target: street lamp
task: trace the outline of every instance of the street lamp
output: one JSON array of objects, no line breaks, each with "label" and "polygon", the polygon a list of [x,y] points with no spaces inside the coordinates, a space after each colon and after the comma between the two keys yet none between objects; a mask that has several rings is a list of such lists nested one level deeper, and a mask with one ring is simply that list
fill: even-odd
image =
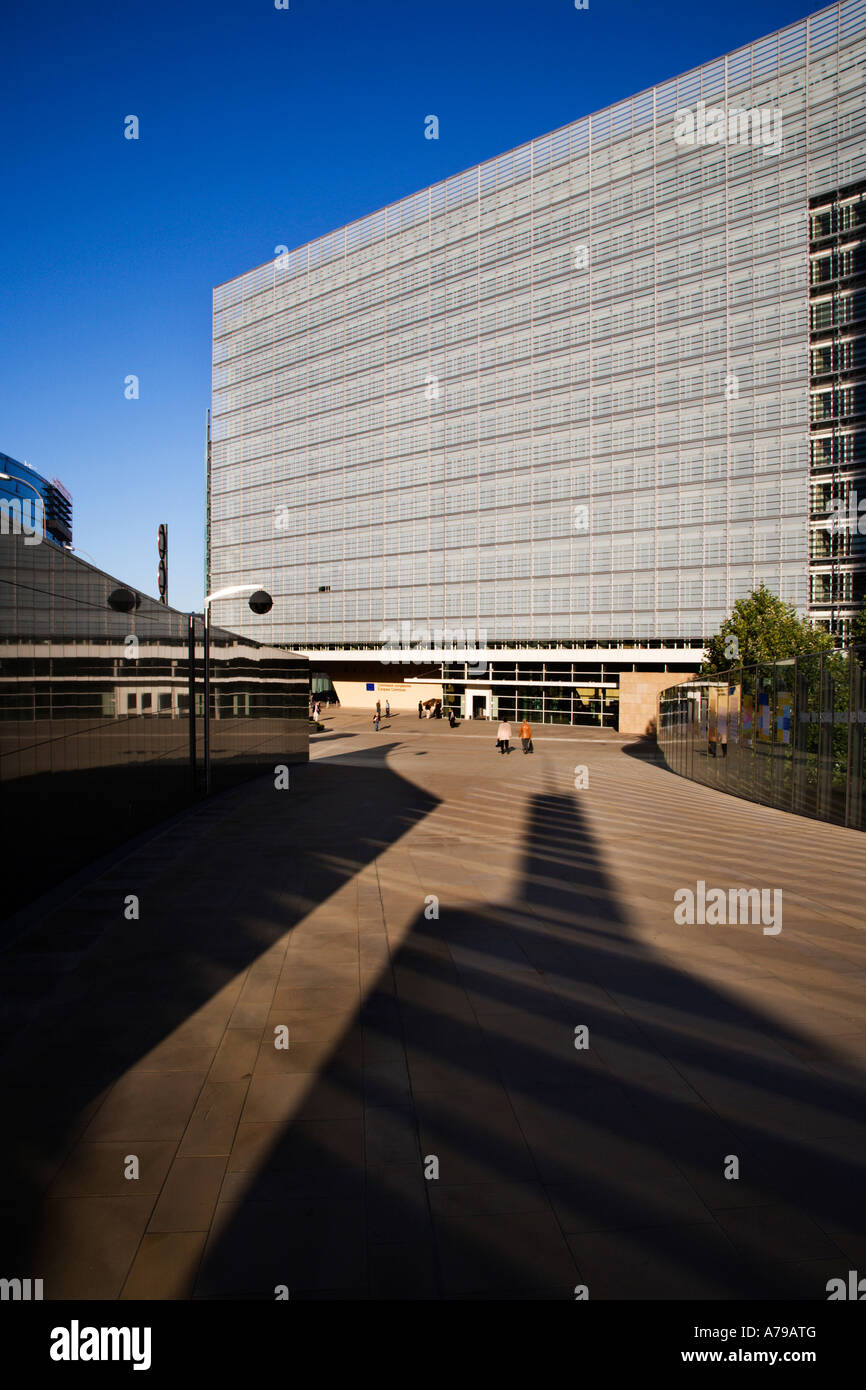
[{"label": "street lamp", "polygon": [[63,547],[69,550],[74,554],[82,556],[93,565],[98,568],[97,562],[95,560],[89,553],[77,547],[70,545]]},{"label": "street lamp", "polygon": [[[273,605],[273,598],[265,590],[253,585],[235,585],[220,590],[204,598],[203,623],[204,694],[203,731],[205,780],[205,795],[209,795],[211,784],[210,751],[210,626],[209,609],[212,601],[241,593],[251,594],[248,601],[251,610],[258,615],[268,613]],[[194,628],[195,614],[189,614],[189,653],[190,744],[193,769],[195,765],[194,661],[195,651]]]}]

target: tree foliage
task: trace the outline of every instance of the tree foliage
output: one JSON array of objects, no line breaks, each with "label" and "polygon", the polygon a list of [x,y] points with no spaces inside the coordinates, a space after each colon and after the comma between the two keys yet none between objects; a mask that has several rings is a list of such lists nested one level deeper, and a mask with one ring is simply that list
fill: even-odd
[{"label": "tree foliage", "polygon": [[830,652],[836,649],[832,634],[815,628],[797,615],[796,610],[762,584],[747,597],[737,600],[730,615],[723,621],[718,632],[710,639],[702,671],[706,675],[726,672],[736,667],[789,658],[803,653]]}]

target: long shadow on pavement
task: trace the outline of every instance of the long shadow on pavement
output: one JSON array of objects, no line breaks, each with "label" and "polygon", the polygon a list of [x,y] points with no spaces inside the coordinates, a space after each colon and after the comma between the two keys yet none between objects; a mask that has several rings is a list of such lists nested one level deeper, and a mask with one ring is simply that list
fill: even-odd
[{"label": "long shadow on pavement", "polygon": [[[271,778],[246,790],[228,812],[231,833],[204,839],[141,896],[139,920],[124,920],[125,895],[137,892],[136,869],[152,851],[109,872],[96,887],[86,908],[59,910],[13,947],[18,964],[30,953],[35,972],[56,979],[56,991],[40,1002],[29,1025],[15,1033],[0,1056],[0,1092],[7,1136],[2,1158],[2,1268],[26,1276],[36,1259],[47,1297],[117,1297],[191,1111],[202,1114],[202,1137],[194,1153],[219,1152],[236,1125],[241,1072],[228,1061],[223,1080],[201,1086],[228,1024],[247,1034],[263,1026],[259,1001],[271,978],[272,966],[258,963],[307,914],[354,880],[359,871],[438,804],[431,796],[383,766],[385,744],[376,759],[338,757],[291,769],[291,791],[276,791]],[[81,932],[95,945],[68,977],[62,974],[63,957]],[[124,1178],[125,1154],[139,1156],[142,1176],[135,1184]],[[252,966],[240,1000],[235,981]],[[217,811],[219,798],[206,804],[206,817]]]},{"label": "long shadow on pavement", "polygon": [[[520,892],[512,900],[466,911],[450,907],[443,887],[439,919],[419,913],[315,1076],[290,1049],[269,1063],[292,1116],[241,1122],[195,1292],[198,1298],[270,1298],[284,1285],[292,1298],[574,1298],[575,1285],[587,1284],[591,1298],[823,1298],[826,1279],[845,1273],[862,1241],[861,1197],[864,1179],[863,1078],[826,1055],[823,1073],[795,1055],[806,1040],[735,996],[677,968],[635,937],[623,913],[581,809],[571,796],[539,794],[530,803]],[[279,1017],[290,1029],[316,1026],[289,999]],[[579,1028],[588,1028],[588,1048],[574,1046]]]}]

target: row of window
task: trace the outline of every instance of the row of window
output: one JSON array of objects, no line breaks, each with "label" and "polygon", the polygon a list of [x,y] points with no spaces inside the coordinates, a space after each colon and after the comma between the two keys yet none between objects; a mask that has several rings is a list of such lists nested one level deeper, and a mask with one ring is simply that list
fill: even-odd
[{"label": "row of window", "polygon": [[[467,412],[481,411],[476,432],[508,434],[534,428],[558,427],[593,418],[680,406],[685,417],[689,406],[706,401],[703,413],[708,419],[714,403],[734,431],[743,427],[741,416],[750,424],[752,409],[793,423],[799,419],[801,394],[790,392],[779,401],[777,388],[782,381],[806,382],[806,347],[760,361],[744,361],[737,355],[702,364],[698,370],[657,371],[654,375],[615,376],[616,384],[578,382],[579,390],[555,392],[533,385],[529,370],[524,374],[507,371],[483,378],[467,378],[448,386],[433,372],[426,373],[426,382],[409,391],[392,392],[386,401],[359,408],[341,408],[334,396],[323,393],[317,397],[297,397],[280,409],[281,420],[307,424],[307,442],[337,439],[412,423],[421,448],[436,436],[435,431],[459,429],[462,438]],[[242,457],[255,457],[255,449],[246,447]],[[718,432],[720,419],[716,419],[711,432]],[[764,390],[773,394],[751,396]],[[517,396],[517,405],[507,405]]]},{"label": "row of window", "polygon": [[[239,494],[245,489],[292,480],[291,495],[261,500],[258,510],[293,508],[337,498],[347,499],[378,495],[385,480],[389,494],[420,485],[429,485],[518,470],[530,472],[539,497],[563,498],[610,492],[620,493],[657,486],[678,486],[805,468],[808,458],[808,444],[801,436],[787,436],[782,442],[744,447],[728,454],[721,449],[598,461],[593,466],[575,463],[568,467],[545,469],[540,450],[551,440],[538,441],[533,451],[526,441],[502,442],[495,450],[443,456],[398,458],[367,467],[345,470],[330,457],[272,456],[266,460],[228,468],[215,491],[214,515],[239,515],[245,503]],[[822,454],[819,461],[830,466],[835,460]],[[813,440],[813,446],[835,441]],[[859,436],[848,435],[849,444]]]},{"label": "row of window", "polygon": [[[436,607],[438,590],[446,585],[451,602],[462,612],[473,613],[484,600],[478,598],[478,586],[496,582],[497,601],[512,605],[510,584],[516,583],[524,595],[521,608],[546,607],[552,590],[562,594],[562,611],[581,611],[589,605],[589,584],[594,595],[612,587],[651,597],[634,602],[637,607],[652,606],[655,587],[684,585],[699,596],[689,602],[708,604],[722,602],[731,574],[721,570],[716,575],[698,569],[685,575],[674,566],[654,574],[635,570],[583,574],[577,578],[567,573],[531,575],[501,563],[469,575],[449,565],[437,569],[421,582],[388,561],[381,581],[348,583],[338,591],[318,592],[326,586],[298,587],[278,576],[280,618],[290,615],[286,603],[310,604],[310,611],[334,616],[354,610],[359,596],[364,595],[366,603],[384,603],[387,609],[407,603],[415,611]],[[731,563],[742,568],[776,566],[774,592],[779,592],[780,574],[778,567],[786,558],[770,545],[755,552],[745,551]],[[706,597],[700,599],[701,583]]]},{"label": "row of window", "polygon": [[[278,539],[322,531],[333,532],[336,546],[342,533],[402,520],[447,518],[449,528],[459,525],[486,527],[492,524],[488,511],[496,512],[497,534],[502,537],[513,528],[537,535],[601,534],[605,531],[668,525],[802,514],[805,502],[805,481],[754,480],[750,485],[733,485],[723,490],[711,485],[692,492],[676,489],[645,493],[624,489],[613,497],[576,488],[574,479],[508,474],[482,482],[453,482],[444,489],[439,486],[370,495],[330,503],[310,493],[306,501],[281,501],[279,491],[250,490],[244,495],[242,511],[218,517],[214,510],[210,544],[217,546],[236,539]],[[562,498],[558,505],[550,501],[552,492]]]},{"label": "row of window", "polygon": [[[517,645],[546,643],[555,646],[576,641],[638,643],[663,639],[674,645],[706,641],[707,634],[717,631],[727,611],[720,609],[682,610],[630,614],[621,620],[617,615],[536,615],[532,617],[512,614],[503,619],[488,616],[485,620],[488,640],[507,645]],[[381,626],[364,619],[345,624],[328,621],[306,624],[306,620],[293,623],[287,633],[275,628],[269,641],[290,643],[300,649],[311,647],[355,648],[358,643],[373,648],[379,645]],[[785,591],[781,595],[786,601],[805,607],[805,588],[801,604],[794,592]],[[749,586],[731,599],[748,596]],[[228,625],[236,626],[234,618]]]},{"label": "row of window", "polygon": [[[465,375],[497,371],[496,380],[511,379],[502,368],[531,354],[532,338],[505,335],[493,341],[470,341],[450,352],[443,352],[444,335],[440,335],[439,353],[420,361],[386,359],[384,344],[370,345],[367,349],[342,351],[317,360],[303,360],[290,369],[280,356],[256,354],[254,375],[279,382],[278,394],[306,393],[306,409],[329,408],[381,399],[384,393],[426,385],[432,371],[441,383]],[[757,339],[780,335],[779,313],[774,305],[761,311],[710,315],[681,327],[630,337],[618,332],[613,340],[605,343],[598,327],[608,325],[605,316],[595,317],[592,355],[584,348],[559,357],[524,363],[524,372],[533,371],[533,389],[583,382],[591,369],[593,376],[652,368],[679,360],[740,353],[739,373],[750,371],[748,353]],[[806,330],[805,308],[801,304],[787,310],[786,332]],[[803,351],[799,343],[781,350],[786,361]],[[214,383],[221,400],[227,381],[217,373]],[[623,320],[633,311],[630,302],[622,307]]]},{"label": "row of window", "polygon": [[843,416],[866,415],[866,383],[856,385],[824,388],[814,391],[810,398],[810,418],[814,421],[828,420]]},{"label": "row of window", "polygon": [[[363,533],[346,533],[337,544],[330,538],[310,535],[297,542],[242,535],[226,536],[212,552],[213,567],[227,570],[280,568],[281,582],[291,585],[296,592],[306,592],[310,586],[309,565],[323,562],[329,567],[324,581],[339,580],[339,587],[356,587],[351,577],[366,574],[370,560],[402,564],[414,583],[425,583],[428,572],[437,571],[444,563],[458,565],[467,578],[499,566],[528,574],[591,572],[698,564],[742,563],[753,551],[794,561],[806,555],[806,532],[804,522],[792,526],[790,519],[782,526],[754,531],[751,526],[720,533],[705,533],[697,520],[690,531],[678,532],[674,527],[657,535],[641,531],[604,533],[569,545],[567,535],[551,538],[549,529],[519,524],[499,532],[494,524],[475,526],[468,522],[449,527],[447,547],[440,527],[434,537],[425,529],[395,528],[385,537],[372,538]],[[231,548],[249,540],[243,549],[243,566],[233,562],[241,557]],[[725,520],[723,512],[708,519],[710,527]],[[479,529],[485,533],[479,543],[475,535]]]},{"label": "row of window", "polygon": [[[642,415],[624,412],[624,418],[612,425],[603,423],[607,411],[599,411],[599,422],[589,431],[572,430],[569,449],[567,428],[556,452],[550,440],[548,457],[583,458],[591,451],[598,454],[661,446],[681,446],[728,436],[801,425],[806,421],[806,401],[797,394],[781,399],[769,394],[761,398],[720,402],[703,410],[689,409]],[[558,429],[588,418],[588,403],[576,401],[554,413],[547,404],[532,411],[527,407],[500,411],[493,415],[457,414],[444,421],[402,429],[370,431],[368,435],[345,439],[343,453],[345,465],[367,464],[420,452],[435,451],[536,430]],[[260,452],[267,454],[327,445],[334,452],[346,436],[329,417],[324,417],[318,427],[314,420],[293,429],[275,431],[271,441],[263,441]],[[219,461],[231,463],[256,456],[256,449],[247,441],[220,455]]]},{"label": "row of window", "polygon": [[[720,608],[724,613],[734,601],[761,581],[800,605],[806,600],[807,586],[792,577],[782,578],[777,570],[747,567],[740,576],[708,581],[699,576],[686,580],[602,583],[544,588],[505,584],[464,594],[447,592],[436,596],[435,620],[456,620],[459,625],[486,633],[488,640],[517,634],[514,629],[492,620],[521,615],[556,615],[575,622],[583,617],[597,623],[601,614],[613,611],[620,623],[664,609],[692,609],[698,625],[682,630],[688,635],[699,636],[713,628],[700,626],[701,615]],[[293,624],[301,626],[295,640],[317,641],[341,634],[341,623],[368,622],[375,625],[369,635],[375,640],[385,640],[382,635],[396,621],[430,622],[428,604],[416,594],[358,594],[312,597],[305,603],[282,599],[278,603],[280,626],[291,632]],[[235,619],[226,603],[220,613],[220,623],[230,628]],[[353,626],[353,640],[361,640],[364,634]],[[526,629],[526,635],[543,636],[543,632]],[[817,586],[823,588],[822,576],[815,576]]]},{"label": "row of window", "polygon": [[[480,343],[479,351],[487,351],[486,365],[532,356],[585,349],[591,342],[653,331],[675,333],[678,321],[705,318],[702,289],[656,302],[655,298],[621,301],[614,307],[568,318],[564,315],[513,332],[516,323],[503,324],[497,331],[502,341]],[[277,370],[309,363],[313,358],[339,354],[330,367],[332,373],[339,362],[345,372],[383,369],[387,355],[388,363],[411,357],[420,357],[419,369],[427,373],[429,358],[449,346],[460,346],[463,352],[478,344],[479,318],[476,312],[425,324],[412,331],[392,335],[386,342],[380,337],[362,346],[354,346],[340,333],[334,333],[333,340],[295,341],[285,346]],[[800,296],[753,306],[750,327],[745,312],[730,335],[733,345],[743,347],[803,335],[806,327],[806,310]],[[269,395],[257,381],[215,393],[215,413],[223,414]],[[696,333],[703,323],[683,323],[684,330]],[[830,314],[827,325],[848,321]],[[721,331],[718,338],[720,348],[724,341]],[[272,378],[264,376],[265,388]]]},{"label": "row of window", "polygon": [[[231,372],[224,364],[230,359],[246,358],[258,348],[276,348],[278,360],[290,361],[299,337],[305,339],[307,351],[316,352],[322,343],[340,347],[379,335],[470,308],[482,332],[493,331],[500,322],[499,315],[507,311],[515,322],[572,311],[591,302],[595,307],[607,300],[651,292],[661,305],[678,304],[683,295],[660,292],[666,281],[679,283],[687,299],[703,288],[707,274],[717,275],[712,289],[720,306],[802,289],[806,281],[805,259],[801,255],[780,264],[778,254],[755,266],[746,250],[739,254],[731,247],[693,248],[677,257],[646,256],[612,269],[590,263],[592,243],[585,239],[581,245],[573,241],[562,251],[570,266],[555,278],[526,285],[523,298],[504,299],[505,291],[483,290],[484,279],[478,273],[411,297],[383,291],[363,313],[353,313],[342,299],[335,300],[326,314],[300,308],[279,310],[256,334],[237,333],[232,340],[218,342],[214,359],[222,379],[255,374],[258,359],[240,362]],[[716,306],[701,300],[699,307],[710,309]]]},{"label": "row of window", "polygon": [[[272,347],[288,336],[311,331],[334,320],[351,326],[355,337],[369,336],[379,321],[358,315],[385,311],[388,330],[469,304],[479,304],[524,290],[534,292],[535,313],[559,312],[573,304],[632,294],[674,280],[682,281],[715,273],[723,276],[728,263],[733,268],[792,247],[805,246],[805,218],[798,212],[781,226],[777,223],[695,245],[696,233],[672,230],[671,235],[688,237],[686,244],[671,250],[671,242],[652,222],[613,237],[613,255],[620,264],[610,269],[611,235],[605,234],[584,235],[584,228],[574,226],[569,241],[554,252],[517,262],[510,256],[505,267],[493,275],[478,274],[477,268],[459,278],[451,275],[441,289],[435,286],[436,279],[445,279],[444,267],[422,263],[412,274],[413,290],[403,289],[404,281],[382,281],[366,286],[362,295],[331,297],[327,304],[299,300],[297,307],[279,303],[266,331],[251,335],[243,333],[218,342],[215,357],[220,384],[256,373],[257,349]],[[553,300],[545,287],[559,280],[563,283]],[[659,250],[652,252],[652,239],[658,233]],[[584,245],[575,247],[576,237],[584,236]],[[648,247],[650,254],[635,254]],[[232,368],[221,365],[231,359]]]},{"label": "row of window", "polygon": [[[391,388],[387,389],[379,377],[378,402],[353,410],[349,392],[336,387],[294,397],[282,409],[295,421],[341,410],[344,434],[427,418],[431,415],[504,403],[515,397],[534,397],[533,408],[554,410],[589,401],[594,414],[623,411],[723,395],[735,391],[737,395],[807,378],[806,346],[802,344],[757,359],[734,352],[695,364],[685,355],[681,370],[665,372],[660,360],[651,373],[619,370],[613,363],[622,363],[627,354],[607,348],[569,359],[555,369],[548,363],[516,372],[512,368],[446,381],[443,364],[435,358],[425,373],[419,364],[400,370],[400,380],[411,382],[397,387],[397,371],[390,372]],[[587,391],[590,382],[612,375],[616,378],[612,388]],[[552,393],[554,385],[581,387],[580,396]],[[636,349],[651,359],[653,344],[645,342]]]},{"label": "row of window", "polygon": [[[808,442],[800,433],[749,442],[728,451],[711,446],[669,454],[596,460],[591,466],[577,461],[578,454],[587,450],[569,435],[497,442],[496,447],[451,454],[378,457],[369,467],[346,467],[342,458],[326,453],[270,454],[266,459],[239,465],[231,460],[232,446],[220,446],[213,454],[213,506],[226,505],[230,512],[238,512],[244,503],[238,495],[245,487],[293,481],[291,497],[273,499],[274,506],[303,505],[308,501],[377,493],[385,483],[389,490],[517,469],[535,471],[560,459],[569,466],[551,469],[551,496],[572,496],[594,492],[675,485],[691,482],[804,468],[808,460]],[[852,459],[859,435],[851,434],[834,439],[816,438],[811,446],[849,443],[844,457]],[[842,455],[824,451],[819,461],[828,465],[842,459]]]}]

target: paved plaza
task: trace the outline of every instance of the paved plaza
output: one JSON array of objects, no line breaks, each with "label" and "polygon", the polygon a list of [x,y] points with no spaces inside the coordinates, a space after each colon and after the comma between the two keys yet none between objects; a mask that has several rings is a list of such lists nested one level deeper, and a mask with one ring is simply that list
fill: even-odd
[{"label": "paved plaza", "polygon": [[[376,735],[366,714],[340,710],[311,741],[311,764],[293,768],[287,791],[267,777],[196,807],[65,886],[19,922],[7,961],[0,1076],[9,1140],[4,1147],[3,1275],[42,1278],[46,1299],[291,1299],[570,1299],[582,1285],[591,1299],[824,1299],[826,1281],[866,1267],[863,1193],[866,1189],[864,835],[751,804],[680,779],[663,766],[653,743],[589,729],[535,728],[535,754],[496,752],[494,726],[391,716]],[[759,923],[677,925],[674,893],[697,886],[783,890],[782,931],[770,935]]]}]

